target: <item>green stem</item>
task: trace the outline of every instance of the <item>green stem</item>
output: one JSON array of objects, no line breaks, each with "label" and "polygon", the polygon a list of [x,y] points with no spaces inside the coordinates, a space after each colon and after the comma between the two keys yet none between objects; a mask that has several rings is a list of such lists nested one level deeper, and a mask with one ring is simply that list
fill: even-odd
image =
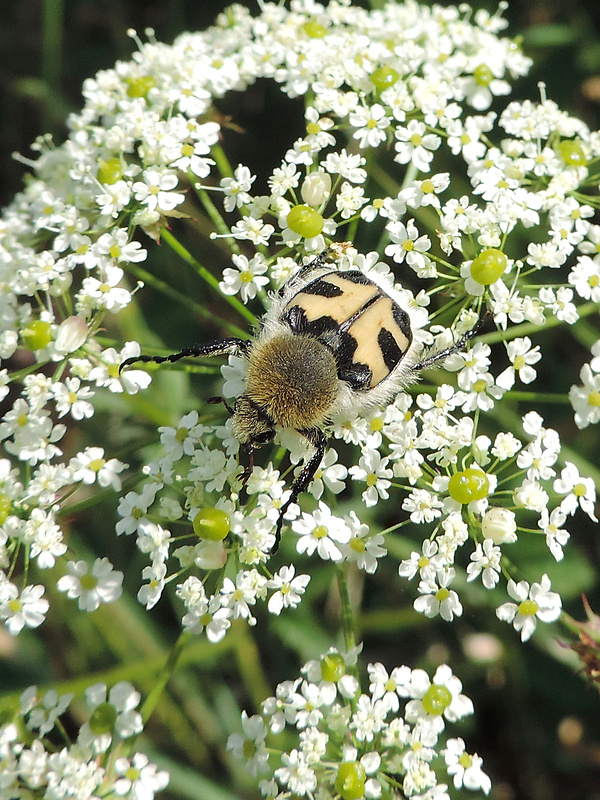
[{"label": "green stem", "polygon": [[226,224],[217,208],[213,202],[209,194],[204,188],[197,189],[198,196],[206,212],[213,223],[217,232],[221,236],[229,237],[230,245],[235,252],[239,252],[239,247],[236,240],[232,239],[230,229]]},{"label": "green stem", "polygon": [[548,403],[566,405],[570,405],[569,397],[565,394],[555,393],[546,393],[519,391],[508,390],[503,397],[509,398],[513,400],[544,404]]},{"label": "green stem", "polygon": [[171,651],[164,666],[159,673],[156,681],[141,709],[142,718],[145,725],[155,708],[167,684],[175,670],[178,661],[185,647],[191,639],[191,633],[187,632],[183,632],[178,639]]},{"label": "green stem", "polygon": [[[347,653],[356,647],[356,637],[354,627],[354,620],[350,598],[346,570],[342,564],[336,564],[336,574],[341,604],[341,618],[344,640],[344,645]],[[351,673],[358,677],[356,665]]]},{"label": "green stem", "polygon": [[[556,317],[550,317],[541,325],[531,322],[518,324],[505,331],[501,330],[479,336],[477,340],[490,344],[502,341],[506,341],[547,330],[562,325],[566,323]],[[577,312],[580,318],[585,317],[598,312],[600,307],[598,303],[588,302],[577,308]]]},{"label": "green stem", "polygon": [[[143,268],[135,264],[128,264],[128,271],[137,278],[166,296],[172,299],[196,315],[212,321],[214,320],[214,314],[210,313],[205,307],[172,287],[164,281],[158,278]],[[219,322],[220,327],[235,336],[245,339],[249,337],[248,332],[243,330],[227,320],[221,319]]]},{"label": "green stem", "polygon": [[218,169],[221,175],[225,177],[233,177],[234,171],[221,145],[218,143],[211,148],[211,154],[215,160]]},{"label": "green stem", "polygon": [[222,294],[219,289],[219,281],[198,261],[191,254],[164,226],[161,230],[161,239],[190,266],[192,267],[197,274],[241,315],[245,319],[253,325],[257,324],[257,318],[240,300],[235,297]]}]

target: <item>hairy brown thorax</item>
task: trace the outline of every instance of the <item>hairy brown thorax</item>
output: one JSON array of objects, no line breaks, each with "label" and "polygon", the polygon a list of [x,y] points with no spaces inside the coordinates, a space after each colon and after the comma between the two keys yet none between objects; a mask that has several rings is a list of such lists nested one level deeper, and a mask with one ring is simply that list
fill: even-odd
[{"label": "hairy brown thorax", "polygon": [[312,336],[283,333],[258,343],[250,353],[245,396],[265,411],[274,422],[280,426],[298,429],[307,429],[322,423],[335,401],[339,391],[336,360],[331,350]]}]

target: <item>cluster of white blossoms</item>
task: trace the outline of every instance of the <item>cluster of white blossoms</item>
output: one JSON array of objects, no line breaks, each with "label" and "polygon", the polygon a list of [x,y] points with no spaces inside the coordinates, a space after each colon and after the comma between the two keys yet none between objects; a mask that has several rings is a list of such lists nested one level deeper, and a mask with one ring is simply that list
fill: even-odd
[{"label": "cluster of white blossoms", "polygon": [[[227,747],[239,758],[243,758],[248,772],[257,777],[262,795],[270,799],[288,796],[357,799],[402,796],[408,798],[448,798],[447,785],[440,781],[440,770],[453,781],[455,787],[490,793],[491,780],[482,769],[482,759],[476,754],[468,754],[462,738],[447,739],[444,747],[439,747],[439,740],[448,723],[453,724],[473,713],[473,703],[462,692],[462,684],[447,665],[438,666],[432,680],[423,669],[396,667],[389,673],[381,663],[368,664],[369,692],[362,693],[353,672],[357,651],[346,656],[332,649],[319,660],[310,661],[301,669],[305,677],[279,684],[275,696],[263,701],[261,715],[242,716],[242,732],[230,735]],[[279,735],[286,744],[291,731],[298,746],[288,751],[278,749]]]},{"label": "cluster of white blossoms", "polygon": [[[330,422],[329,435],[358,447],[354,466],[344,467],[331,447],[309,491],[319,503],[313,512],[292,505],[286,518],[301,552],[336,561],[353,561],[370,573],[386,553],[383,536],[355,514],[334,515],[326,501],[355,484],[367,509],[391,497],[403,520],[426,525],[424,552],[399,566],[402,576],[420,576],[416,609],[450,619],[463,609],[452,584],[458,552],[467,546],[468,576],[490,588],[499,581],[503,547],[516,540],[522,528],[541,530],[557,560],[570,534],[561,526],[580,508],[594,520],[595,487],[569,467],[569,481],[556,477],[562,454],[558,436],[534,411],[524,417],[521,437],[503,432],[492,438],[478,432],[481,412],[489,412],[518,381],[533,387],[542,353],[528,336],[515,337],[510,326],[525,321],[541,327],[549,317],[574,325],[582,301],[598,302],[600,227],[589,221],[596,198],[584,194],[592,164],[600,153],[600,136],[549,101],[510,103],[499,117],[487,110],[494,96],[509,93],[508,78],[525,74],[530,63],[514,42],[497,34],[506,25],[500,14],[392,3],[371,13],[337,0],[327,5],[299,0],[289,10],[266,2],[258,18],[234,5],[210,31],[182,35],[171,47],[150,40],[132,58],[84,83],[84,110],[70,118],[71,135],[60,148],[40,139],[31,179],[0,222],[0,266],[3,282],[0,353],[15,369],[0,372],[2,394],[15,399],[0,423],[0,438],[10,458],[0,460],[0,616],[12,633],[41,624],[48,609],[42,574],[59,563],[64,572],[57,585],[87,611],[120,596],[122,575],[104,558],[89,566],[68,550],[58,518],[79,487],[119,488],[126,465],[95,445],[65,459],[61,446],[67,427],[93,416],[96,392],[135,394],[152,380],[144,369],[119,370],[120,362],[141,352],[138,342],[102,344],[98,337],[107,314],[116,314],[132,302],[126,276],[148,253],[132,235],[138,228],[151,244],[188,195],[224,201],[218,229],[235,251],[218,287],[238,308],[287,280],[302,257],[320,251],[349,224],[378,231],[396,271],[376,253],[347,249],[338,268],[358,268],[396,285],[418,340],[441,348],[451,342],[450,324],[460,333],[473,324],[486,302],[497,326],[506,333],[504,369],[493,369],[491,347],[482,343],[447,360],[457,373],[456,386],[444,382],[435,393],[401,394],[383,411]],[[140,549],[150,556],[139,598],[148,608],[156,602],[170,574],[171,543],[190,537],[174,551],[178,571],[191,570],[177,590],[185,605],[184,626],[220,637],[236,615],[254,620],[249,608],[262,598],[274,614],[298,602],[309,579],[288,566],[274,578],[265,568],[279,510],[289,495],[281,472],[271,463],[255,468],[240,499],[239,447],[229,425],[205,426],[193,411],[175,427],[160,429],[164,457],[146,467],[147,483],[121,500],[117,532],[136,533]],[[268,178],[269,195],[253,194],[254,174],[242,163],[226,175],[217,122],[208,119],[211,103],[229,92],[239,92],[260,77],[273,79],[289,97],[306,96],[305,127]],[[571,394],[579,427],[597,420],[598,390],[593,360]],[[404,182],[394,194],[382,194],[375,179],[367,192],[368,163],[391,152]],[[224,370],[226,398],[243,391],[244,360],[234,358]],[[233,558],[241,568],[207,593],[205,571],[220,569]],[[449,166],[471,181],[471,194],[452,197]],[[301,438],[282,431],[280,438],[297,464],[306,453]],[[416,296],[398,282],[409,268],[425,286]],[[427,306],[441,290],[451,300],[430,316]],[[517,252],[523,229],[535,229],[535,243]],[[436,218],[431,231],[420,230],[425,211]],[[17,581],[24,553],[29,570]]]},{"label": "cluster of white blossoms", "polygon": [[[499,334],[455,354],[446,363],[457,379],[440,378],[432,390],[400,394],[384,409],[332,420],[326,431],[332,443],[307,493],[286,510],[283,551],[346,564],[374,574],[390,539],[409,527],[423,544],[397,566],[403,579],[417,578],[415,609],[450,621],[463,612],[455,575],[507,593],[495,612],[528,639],[538,623],[557,620],[562,606],[545,573],[504,554],[521,537],[543,536],[554,559],[561,560],[575,513],[595,520],[596,486],[563,456],[559,435],[532,409],[508,431],[493,416],[500,401],[522,383],[534,392],[542,353],[533,333],[548,322],[571,327],[600,304],[600,226],[590,220],[599,204],[594,176],[600,154],[600,136],[541,94],[540,101],[510,102],[499,116],[489,108],[531,64],[515,41],[501,36],[503,16],[461,7],[423,7],[410,0],[369,12],[343,1],[292,0],[290,7],[261,1],[258,16],[235,4],[207,32],[184,34],[171,45],[138,42],[138,53],[84,83],[85,107],[69,118],[70,136],[61,146],[40,138],[28,182],[0,219],[0,396],[7,408],[0,422],[0,438],[7,457],[0,459],[0,617],[11,634],[41,625],[48,611],[47,581],[88,612],[121,596],[123,573],[101,554],[88,565],[73,536],[67,545],[60,522],[82,495],[85,508],[110,489],[119,493],[127,466],[98,442],[69,454],[74,438],[64,434],[92,417],[98,393],[113,393],[113,413],[131,414],[128,397],[150,386],[149,371],[118,366],[141,352],[140,343],[111,340],[109,320],[131,304],[138,267],[158,240],[185,253],[177,238],[177,219],[208,217],[232,257],[220,280],[196,263],[198,273],[249,320],[268,298],[297,268],[333,243],[351,239],[336,268],[360,270],[396,287],[417,341],[437,349],[447,348],[488,310]],[[265,450],[243,487],[238,445],[229,420],[210,425],[192,409],[177,424],[159,428],[162,455],[146,465],[138,485],[119,500],[117,534],[131,534],[147,557],[138,598],[149,610],[175,578],[184,628],[218,642],[238,616],[253,624],[258,601],[274,615],[298,606],[310,580],[292,564],[269,570],[276,521],[291,492],[280,450]],[[394,691],[376,687],[348,705],[335,697],[339,687],[309,680],[284,687],[264,722],[251,724],[258,753],[267,728],[290,723],[301,729],[302,747],[289,754],[264,794],[313,792],[317,759],[335,793],[351,800],[354,779],[373,798],[398,774],[405,796],[444,797],[428,762],[445,714],[423,707],[429,687],[420,671],[407,672]],[[259,78],[272,80],[289,99],[304,100],[305,126],[281,145],[282,162],[264,179],[269,194],[254,193],[255,176],[247,165],[228,166],[216,104],[227,94],[242,92]],[[570,394],[579,428],[600,421],[600,340]],[[443,751],[455,783],[487,788],[487,779],[456,739]],[[245,361],[234,357],[223,368],[225,398],[235,398],[243,391]],[[296,466],[306,457],[306,442],[292,431],[279,431],[276,440]],[[344,728],[356,738],[328,768],[329,738]],[[14,754],[10,725],[0,741],[19,771],[34,755]],[[352,464],[342,464],[336,444],[352,445]],[[374,520],[380,508],[392,524],[385,534]],[[404,722],[397,716],[398,696],[409,698]],[[301,711],[305,689],[315,716]],[[441,681],[453,698],[455,678]],[[353,505],[338,496],[355,490]],[[369,747],[375,736],[387,754]]]},{"label": "cluster of white blossoms", "polygon": [[2,766],[2,797],[51,797],[57,800],[82,800],[111,794],[132,800],[153,800],[154,795],[168,785],[169,777],[167,771],[159,770],[142,751],[129,756],[124,753],[142,729],[142,717],[136,709],[141,697],[131,684],[124,681],[116,684],[108,691],[104,684],[91,685],[84,694],[88,717],[81,725],[74,741],[68,741],[61,717],[66,716],[74,694],[59,695],[55,690],[42,692],[32,685],[21,695],[18,710],[13,721],[0,725],[0,762]]}]

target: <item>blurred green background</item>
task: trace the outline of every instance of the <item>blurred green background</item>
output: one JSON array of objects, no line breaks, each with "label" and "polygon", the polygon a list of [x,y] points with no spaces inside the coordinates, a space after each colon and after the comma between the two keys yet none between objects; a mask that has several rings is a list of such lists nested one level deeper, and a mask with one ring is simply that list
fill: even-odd
[{"label": "blurred green background", "polygon": [[[428,667],[448,657],[475,702],[476,715],[466,736],[468,747],[484,756],[485,766],[495,782],[493,800],[600,800],[600,704],[597,691],[556,659],[556,641],[535,641],[523,648],[508,627],[495,622],[489,611],[473,614],[478,598],[474,590],[464,598],[471,611],[456,625],[426,622],[412,611],[411,603],[390,562],[368,582],[368,605],[361,620],[369,657],[391,667],[400,662]],[[126,31],[153,28],[158,39],[171,42],[180,31],[205,28],[228,3],[223,0],[36,0],[0,0],[0,205],[5,205],[20,187],[25,168],[10,157],[14,150],[31,157],[30,144],[41,133],[52,132],[57,142],[66,136],[64,121],[68,113],[81,107],[80,85],[85,78],[130,56],[134,46]],[[240,769],[229,763],[224,747],[227,732],[238,729],[239,706],[252,713],[272,682],[295,677],[299,661],[330,645],[327,633],[335,630],[335,599],[330,592],[329,579],[324,572],[309,605],[284,620],[260,620],[254,638],[240,625],[217,647],[198,641],[189,650],[149,730],[145,749],[156,747],[172,776],[170,796],[222,800],[257,796]],[[148,690],[169,646],[179,633],[167,603],[147,614],[136,604],[133,581],[129,598],[89,616],[74,614],[67,633],[50,620],[37,633],[25,635],[16,643],[0,642],[0,692],[97,670],[99,678],[130,679],[143,691]],[[536,62],[529,76],[515,86],[512,98],[538,97],[537,82],[544,80],[548,97],[584,119],[593,128],[600,128],[600,2],[596,0],[524,0],[510,4],[508,35],[523,37],[524,49]],[[591,605],[600,612],[598,526],[579,521],[569,526],[577,556],[557,571],[570,613],[583,619],[579,586],[586,585]],[[268,89],[258,88],[237,115],[254,131],[255,142],[239,137],[240,159],[244,148],[259,176],[272,166],[272,147],[264,148],[265,137],[276,142],[276,125],[285,128],[289,118],[271,105]],[[116,513],[112,502],[79,524],[94,555],[107,555],[122,569],[130,542],[105,539]],[[486,629],[501,637],[506,651],[500,661],[485,666],[464,655],[469,635]],[[544,362],[544,373],[561,377],[561,359],[572,358],[577,366],[585,360],[585,351],[573,352],[573,340],[563,340]],[[175,414],[197,406],[189,393],[176,392],[178,376],[170,373],[155,382],[165,402],[177,394]],[[198,332],[198,320],[174,318],[177,327],[167,338],[175,348],[214,332]],[[570,443],[600,466],[598,431],[590,428]],[[540,412],[562,433],[574,430],[569,407]],[[171,281],[178,270],[163,247],[164,267]],[[473,7],[495,11],[498,3],[479,1]],[[111,412],[109,404],[98,412],[100,421]],[[146,313],[152,313],[152,300],[147,300]],[[124,432],[114,430],[115,441]]]}]

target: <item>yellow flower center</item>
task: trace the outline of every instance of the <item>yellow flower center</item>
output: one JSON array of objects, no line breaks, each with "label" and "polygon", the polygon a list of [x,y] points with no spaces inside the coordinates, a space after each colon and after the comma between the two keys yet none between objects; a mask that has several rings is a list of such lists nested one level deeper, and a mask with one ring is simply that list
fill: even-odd
[{"label": "yellow flower center", "polygon": [[522,615],[528,615],[532,616],[536,614],[539,609],[539,605],[534,601],[529,599],[524,601],[520,604],[518,609],[518,613]]}]

